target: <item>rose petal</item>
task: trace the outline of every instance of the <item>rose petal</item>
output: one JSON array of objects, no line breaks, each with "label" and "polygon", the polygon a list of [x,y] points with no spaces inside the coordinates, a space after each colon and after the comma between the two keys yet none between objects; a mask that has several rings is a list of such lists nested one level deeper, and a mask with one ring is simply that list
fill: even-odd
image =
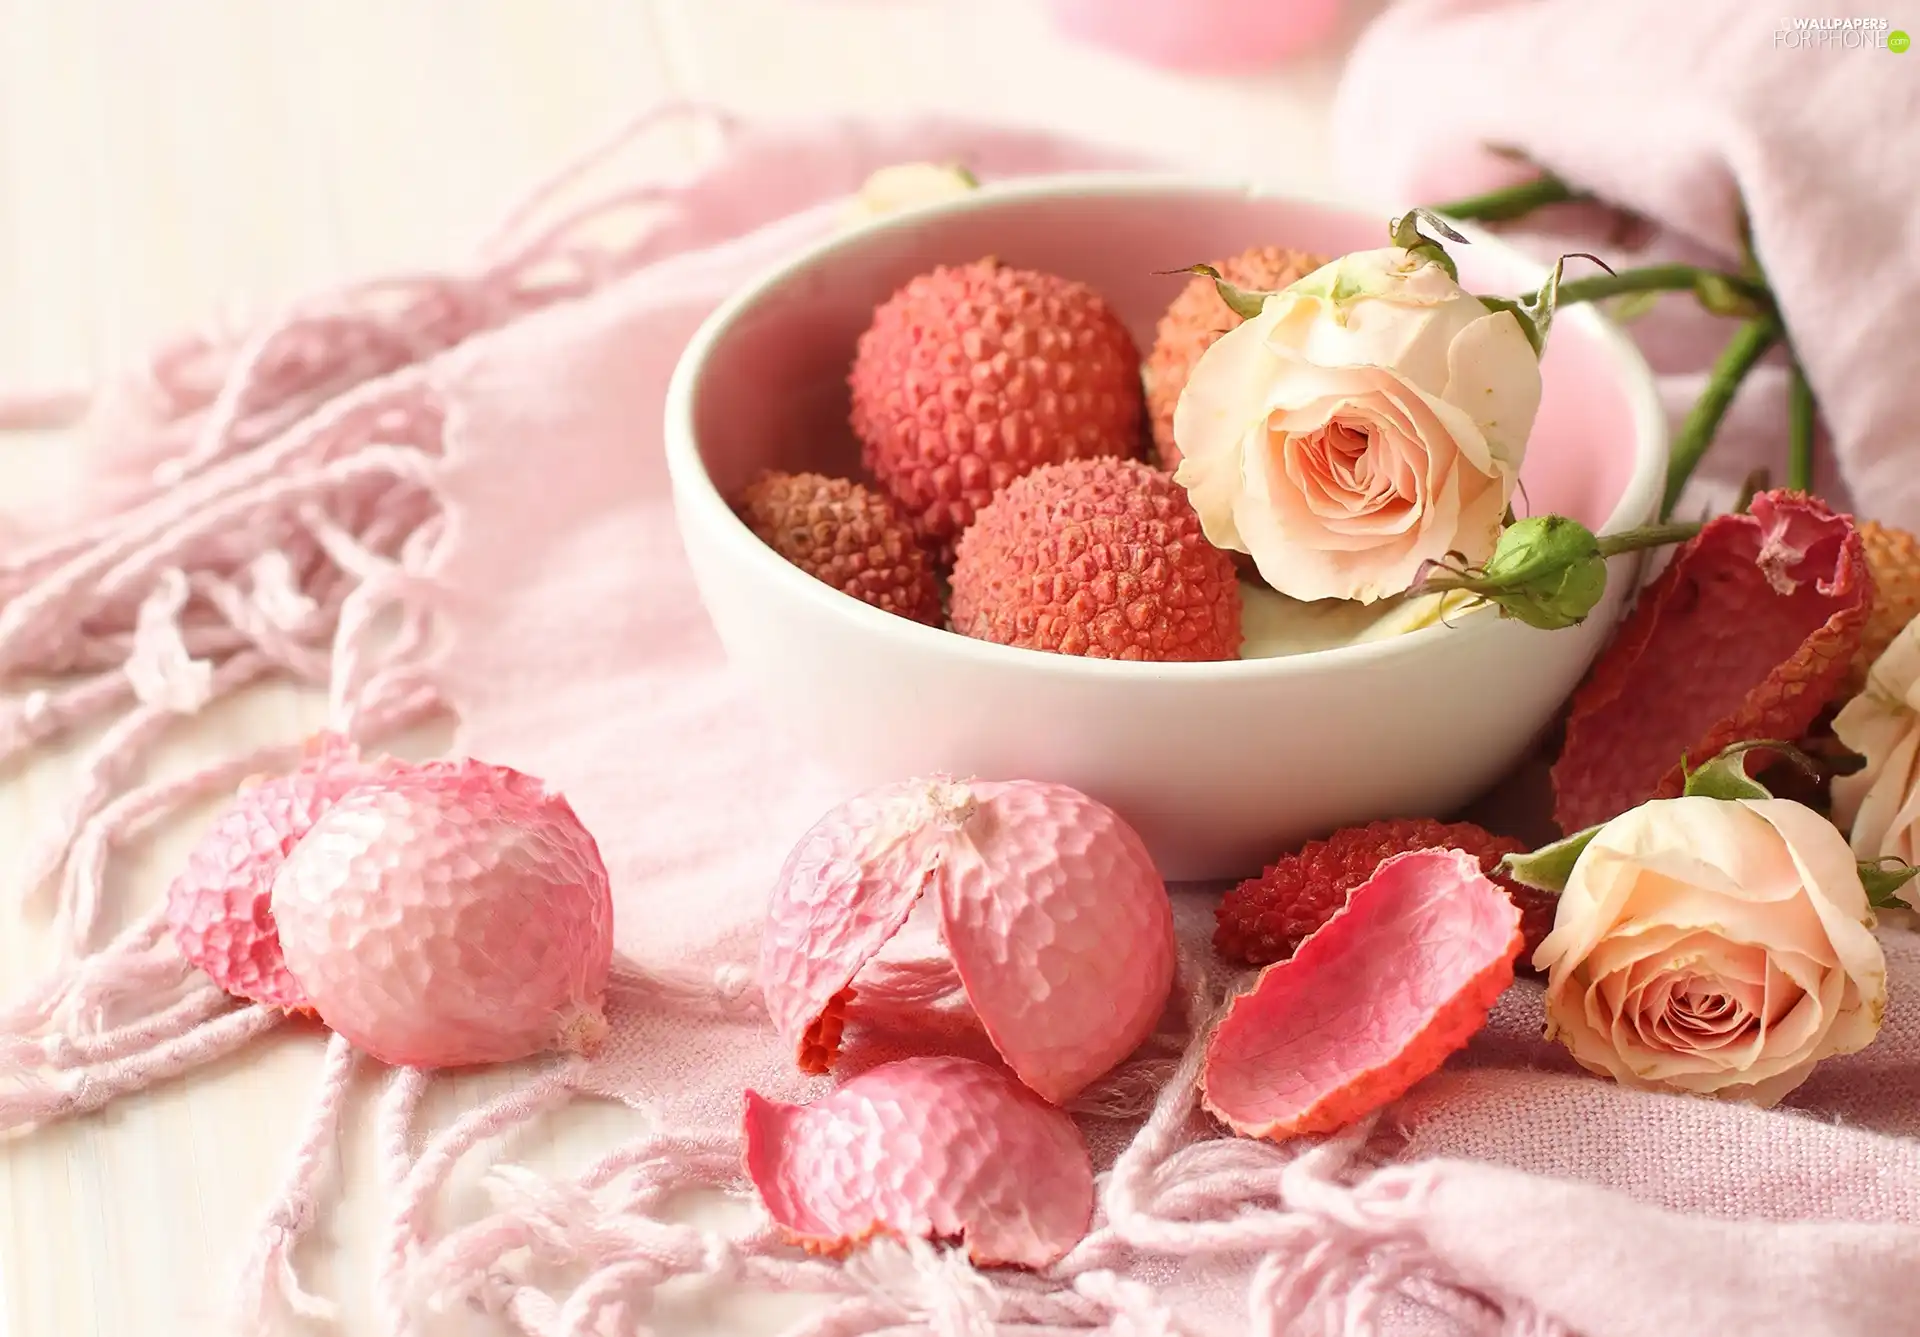
[{"label": "rose petal", "polygon": [[906,922],[938,866],[935,850],[921,835],[926,810],[919,800],[925,782],[906,782],[861,794],[829,812],[797,842],[780,872],[769,907],[760,962],[762,988],[772,1022],[806,1071],[825,1072],[838,1052],[844,1010],[855,975]]},{"label": "rose petal", "polygon": [[1496,459],[1510,474],[1518,472],[1541,400],[1542,382],[1538,359],[1514,315],[1507,311],[1493,312],[1463,329],[1447,349],[1448,375],[1442,399],[1463,409],[1472,420],[1491,458],[1476,461],[1477,467],[1490,472]]},{"label": "rose petal", "polygon": [[1919,619],[1902,630],[1871,667],[1865,689],[1839,711],[1832,725],[1836,738],[1866,760],[1862,770],[1832,782],[1835,819],[1849,832],[1852,848],[1863,860],[1893,856],[1913,863],[1920,854],[1920,623]]},{"label": "rose petal", "polygon": [[1870,1042],[1878,1028],[1886,994],[1886,968],[1884,954],[1869,926],[1873,918],[1851,849],[1830,823],[1803,805],[1783,800],[1743,801],[1741,806],[1765,820],[1784,841],[1799,870],[1809,900],[1820,920],[1842,973],[1859,987],[1863,1002],[1860,1013],[1837,1021],[1837,1052],[1852,1052]]},{"label": "rose petal", "polygon": [[1435,848],[1388,858],[1348,899],[1346,905],[1288,959],[1265,968],[1252,989],[1234,1000],[1208,1043],[1202,1079],[1207,1107],[1241,1134],[1274,1138],[1339,1129],[1395,1098],[1436,1069],[1483,1024],[1488,1009],[1513,977],[1513,962],[1520,948],[1519,911],[1500,888],[1482,875],[1471,855]]},{"label": "rose petal", "polygon": [[1044,819],[1037,809],[1051,802],[1059,786],[978,784],[972,786],[981,806],[976,820],[1007,832],[1023,827],[1056,833],[1044,849],[1007,840],[973,842],[950,853],[938,885],[942,930],[969,1000],[996,1049],[1025,1083],[1056,1104],[1070,1098],[1137,1048],[1156,1029],[1171,988],[1175,961],[1172,909],[1164,883],[1140,837],[1109,808],[1077,808],[1074,821]]},{"label": "rose petal", "polygon": [[810,1250],[839,1255],[879,1232],[906,1238],[963,1239],[975,1264],[1044,1267],[1060,1259],[1086,1232],[1093,1212],[1093,1175],[1087,1149],[1070,1118],[990,1067],[957,1058],[915,1058],[876,1067],[812,1106],[787,1105],[746,1092],[745,1169],[778,1228]]}]

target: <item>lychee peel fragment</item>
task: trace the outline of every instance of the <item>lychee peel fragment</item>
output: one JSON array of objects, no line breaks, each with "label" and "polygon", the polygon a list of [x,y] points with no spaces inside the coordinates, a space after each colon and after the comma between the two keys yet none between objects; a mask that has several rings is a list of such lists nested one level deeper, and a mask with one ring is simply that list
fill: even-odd
[{"label": "lychee peel fragment", "polygon": [[838,1257],[876,1234],[963,1241],[974,1264],[1043,1268],[1065,1255],[1089,1229],[1094,1203],[1093,1173],[1087,1148],[1070,1118],[989,1066],[959,1058],[913,1058],[876,1067],[810,1107],[785,1104],[746,1092],[745,1169],[777,1227],[790,1239],[812,1251]]},{"label": "lychee peel fragment", "polygon": [[1490,1007],[1514,978],[1514,963],[1522,944],[1520,911],[1500,887],[1482,874],[1473,856],[1456,850],[1432,849],[1400,854],[1386,861],[1291,958],[1264,969],[1252,989],[1235,999],[1209,1039],[1202,1074],[1205,1106],[1239,1134],[1276,1139],[1339,1130],[1392,1101],[1437,1069],[1483,1025]]},{"label": "lychee peel fragment", "polygon": [[836,807],[802,838],[783,870],[771,901],[761,961],[762,988],[774,1024],[806,1070],[826,1071],[837,1054],[843,1010],[860,971],[903,926],[923,891],[936,896],[941,934],[971,1007],[995,1047],[1024,1083],[1051,1102],[1068,1100],[1138,1047],[1155,1030],[1171,987],[1175,952],[1171,902],[1142,840],[1114,811],[1068,786],[1026,781],[961,783],[939,777],[883,787]]},{"label": "lychee peel fragment", "polygon": [[1675,554],[1670,564],[1646,590],[1573,699],[1563,752],[1553,770],[1557,822],[1568,833],[1603,822],[1650,799],[1678,796],[1684,783],[1682,759],[1707,760],[1737,741],[1799,738],[1842,687],[1872,608],[1874,589],[1862,539],[1850,518],[1803,494],[1775,490],[1755,496],[1748,513],[1717,516]]},{"label": "lychee peel fragment", "polygon": [[387,773],[397,764],[385,758],[364,762],[353,745],[335,734],[320,734],[308,743],[302,763],[290,773],[247,780],[197,843],[167,893],[165,912],[169,929],[182,955],[229,993],[248,1000],[293,1011],[311,1010],[306,991],[288,968],[270,905],[271,884],[288,855],[326,811],[358,785]]}]

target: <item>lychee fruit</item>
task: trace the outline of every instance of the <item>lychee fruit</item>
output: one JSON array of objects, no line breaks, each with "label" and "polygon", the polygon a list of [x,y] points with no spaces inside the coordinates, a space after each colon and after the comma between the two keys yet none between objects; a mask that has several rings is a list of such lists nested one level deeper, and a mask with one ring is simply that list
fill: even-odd
[{"label": "lychee fruit", "polygon": [[567,802],[530,775],[464,759],[407,767],[358,787],[331,806],[287,857],[272,884],[271,903],[286,961],[324,1023],[375,1059],[398,1066],[445,1067],[512,1061],[549,1050],[589,1053],[607,1033],[604,1004],[612,951],[612,908],[608,876],[596,843]]},{"label": "lychee fruit", "polygon": [[1143,406],[1138,350],[1122,321],[1093,289],[1082,283],[989,260],[939,269],[914,279],[877,308],[872,324],[860,338],[850,377],[853,429],[862,443],[865,463],[931,548],[944,560],[962,531],[1002,487],[1040,465],[1096,456],[1132,456],[1139,452]]},{"label": "lychee fruit", "polygon": [[735,507],[753,533],[786,560],[834,588],[883,610],[933,626],[942,622],[940,592],[932,561],[886,496],[849,480],[816,474],[767,471],[745,489]]},{"label": "lychee fruit", "polygon": [[1019,1079],[1048,1101],[1064,1103],[1123,1060],[1153,1033],[1166,1005],[1175,970],[1175,929],[1166,887],[1140,837],[1115,811],[1067,785],[1034,781],[961,781],[935,776],[889,784],[853,797],[824,815],[795,845],[779,874],[768,910],[760,960],[762,990],[773,1025],[805,1070],[824,1073],[837,1058],[849,1004],[862,984],[862,971],[903,928],[924,896],[966,999],[994,1047]]},{"label": "lychee fruit", "polygon": [[1009,485],[963,534],[952,579],[952,624],[962,634],[1007,645],[1098,658],[1157,661],[1227,660],[1238,656],[1242,639],[1242,598],[1231,555],[1209,544],[1187,495],[1167,474],[1137,460],[1093,459],[1044,466]]},{"label": "lychee fruit", "polygon": [[[1197,275],[1178,294],[1158,323],[1155,342],[1146,363],[1146,399],[1154,444],[1161,464],[1169,470],[1176,468],[1182,457],[1173,436],[1173,413],[1193,367],[1213,342],[1243,322],[1220,297],[1212,279]],[[1254,291],[1273,291],[1283,288],[1328,263],[1326,257],[1274,246],[1255,246],[1213,266],[1231,284]]]},{"label": "lychee fruit", "polygon": [[232,995],[295,1012],[309,1009],[305,991],[287,967],[269,900],[273,881],[290,851],[341,797],[399,764],[387,760],[363,761],[353,746],[337,735],[321,734],[309,744],[304,762],[291,773],[247,782],[186,858],[186,865],[169,887],[165,911],[169,930],[182,955]]},{"label": "lychee fruit", "polygon": [[1525,853],[1526,845],[1467,822],[1448,823],[1422,818],[1383,820],[1339,830],[1326,839],[1309,842],[1227,892],[1216,910],[1215,949],[1223,958],[1244,965],[1263,966],[1291,957],[1303,941],[1324,926],[1346,903],[1354,889],[1367,882],[1388,858],[1421,849],[1450,848],[1472,855],[1484,876],[1495,879],[1521,909],[1530,950],[1551,930],[1556,898],[1495,875],[1503,856]]},{"label": "lychee fruit", "polygon": [[1870,667],[1908,624],[1920,615],[1920,538],[1903,530],[1867,520],[1857,525],[1874,588],[1874,599],[1841,696],[1846,700],[1864,688]]}]

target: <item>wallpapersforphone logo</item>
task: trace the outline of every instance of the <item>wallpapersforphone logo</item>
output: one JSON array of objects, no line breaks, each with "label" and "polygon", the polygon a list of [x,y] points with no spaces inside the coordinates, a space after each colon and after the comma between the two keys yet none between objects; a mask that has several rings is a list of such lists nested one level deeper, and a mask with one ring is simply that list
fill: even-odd
[{"label": "wallpapersforphone logo", "polygon": [[1773,35],[1774,47],[1799,50],[1814,49],[1851,49],[1870,50],[1883,49],[1897,54],[1906,52],[1911,44],[1908,32],[1894,28],[1887,18],[1782,18]]}]

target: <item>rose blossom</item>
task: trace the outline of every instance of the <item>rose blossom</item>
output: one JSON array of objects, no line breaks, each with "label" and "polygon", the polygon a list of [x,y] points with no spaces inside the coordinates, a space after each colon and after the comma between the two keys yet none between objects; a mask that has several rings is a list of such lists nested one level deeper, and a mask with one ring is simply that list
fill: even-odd
[{"label": "rose blossom", "polygon": [[1532,958],[1547,973],[1547,1034],[1561,1041],[1583,1067],[1636,1087],[1668,1087],[1771,1105],[1802,1082],[1819,1059],[1864,1048],[1878,1031],[1886,1000],[1886,967],[1854,856],[1837,830],[1814,811],[1792,801],[1686,797],[1646,803],[1604,825],[1581,854],[1560,900],[1553,929]]},{"label": "rose blossom", "polygon": [[[1920,862],[1920,620],[1908,625],[1873,664],[1865,690],[1841,709],[1833,723],[1834,734],[1843,744],[1866,759],[1864,769],[1833,781],[1835,819],[1849,829],[1853,850],[1864,861],[1894,856],[1910,863]],[[1912,883],[1903,895],[1913,903]]]},{"label": "rose blossom", "polygon": [[1492,554],[1542,393],[1538,357],[1513,313],[1491,311],[1432,261],[1396,247],[1347,255],[1267,298],[1261,312],[1214,342],[1195,367],[1176,407],[1173,430],[1183,457],[1177,473],[1215,546],[1250,553],[1268,585],[1299,600],[1343,598],[1369,602],[1401,593],[1413,583],[1423,563],[1457,553],[1476,564]]}]

